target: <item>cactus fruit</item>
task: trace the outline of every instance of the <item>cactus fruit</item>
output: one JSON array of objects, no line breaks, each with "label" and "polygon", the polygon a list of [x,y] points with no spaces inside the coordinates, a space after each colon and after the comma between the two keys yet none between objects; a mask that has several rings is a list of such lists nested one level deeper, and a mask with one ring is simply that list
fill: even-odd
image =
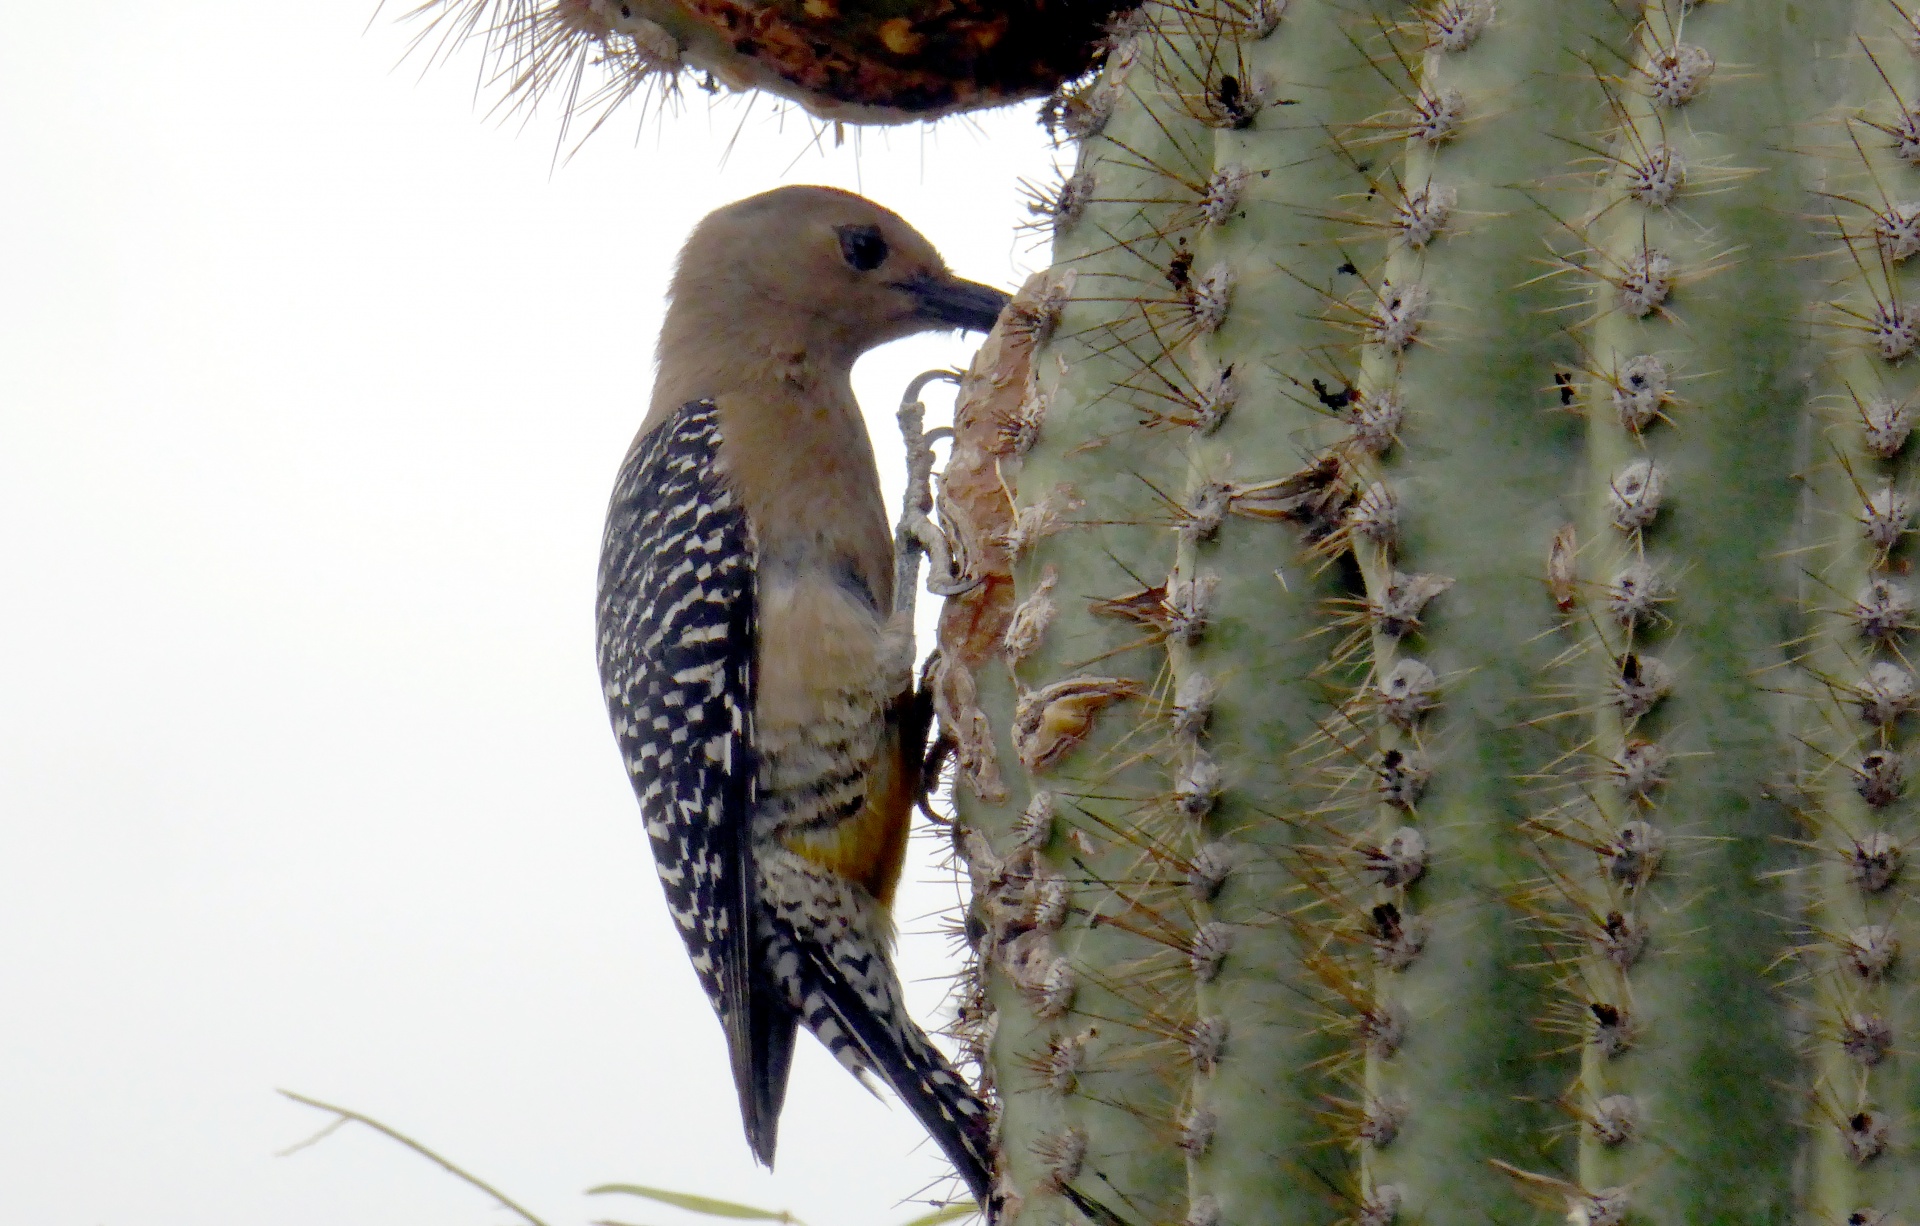
[{"label": "cactus fruit", "polygon": [[488,75],[520,106],[531,106],[551,90],[565,93],[569,114],[576,103],[600,115],[634,95],[672,95],[691,71],[706,89],[759,90],[793,101],[821,119],[875,124],[919,120],[1044,95],[1103,61],[1111,18],[1136,0],[1054,0],[1050,3],[990,4],[974,0],[491,0],[425,0],[415,12],[428,19],[427,36],[437,32],[454,42],[481,39],[488,55]]},{"label": "cactus fruit", "polygon": [[1123,30],[1104,71],[1053,107],[1079,148],[1074,172],[1040,202],[1056,262],[1026,287],[969,374],[941,506],[981,584],[944,609],[935,699],[957,760],[955,845],[974,883],[973,953],[957,1029],[994,1099],[1008,1220],[1138,1226],[1308,1223],[1920,1223],[1920,1036],[1903,847],[1917,835],[1905,764],[1920,691],[1905,653],[1917,619],[1908,544],[1919,495],[1906,461],[1920,323],[1910,264],[1920,242],[1920,12],[1906,0],[1151,0]]}]

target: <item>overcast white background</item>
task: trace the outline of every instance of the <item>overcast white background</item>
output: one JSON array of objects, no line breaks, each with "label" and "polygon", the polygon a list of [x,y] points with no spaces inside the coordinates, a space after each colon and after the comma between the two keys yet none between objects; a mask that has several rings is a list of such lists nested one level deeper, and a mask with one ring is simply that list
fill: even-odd
[{"label": "overcast white background", "polygon": [[[907,214],[965,275],[1010,288],[1042,255],[1018,234],[1020,177],[1041,177],[1050,158],[1030,110],[862,138],[859,150],[809,150],[809,125],[759,108],[727,156],[740,111],[695,100],[676,120],[618,119],[555,170],[555,120],[503,128],[479,113],[472,56],[425,74],[401,59],[410,31],[365,1],[184,0],[157,6],[8,5],[0,47],[0,1223],[65,1226],[505,1223],[488,1199],[380,1137],[352,1128],[289,1158],[273,1156],[326,1121],[272,1093],[280,1085],[361,1109],[429,1143],[559,1224],[610,1216],[661,1226],[694,1221],[668,1208],[582,1195],[604,1180],[662,1184],[789,1209],[814,1226],[881,1226],[906,1219],[939,1164],[905,1110],[875,1101],[803,1039],[774,1176],[753,1167],[739,1132],[720,1036],[664,914],[635,805],[611,744],[592,663],[591,595],[605,493],[643,410],[668,262],[690,226],[712,206],[788,181],[856,187]],[[900,344],[862,364],[858,386],[890,462],[892,401],[916,370],[966,360],[972,342],[949,335]],[[935,975],[947,953],[924,914],[953,898],[952,884],[912,889],[902,904],[907,975]],[[943,993],[929,982],[914,991],[924,1017]]]}]

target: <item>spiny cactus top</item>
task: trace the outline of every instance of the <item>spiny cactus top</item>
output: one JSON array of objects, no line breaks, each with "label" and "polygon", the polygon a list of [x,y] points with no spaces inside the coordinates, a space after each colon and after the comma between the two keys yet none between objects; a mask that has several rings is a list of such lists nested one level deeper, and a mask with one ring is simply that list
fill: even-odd
[{"label": "spiny cactus top", "polygon": [[866,123],[896,123],[924,119],[1041,96],[1103,62],[1110,42],[1109,23],[1138,0],[1049,0],[1045,3],[1004,3],[986,0],[429,0],[418,9],[446,39],[482,39],[492,79],[521,107],[557,91],[570,115],[576,104],[603,120],[607,110],[635,96],[671,98],[684,86],[764,91],[794,102],[821,119]]}]

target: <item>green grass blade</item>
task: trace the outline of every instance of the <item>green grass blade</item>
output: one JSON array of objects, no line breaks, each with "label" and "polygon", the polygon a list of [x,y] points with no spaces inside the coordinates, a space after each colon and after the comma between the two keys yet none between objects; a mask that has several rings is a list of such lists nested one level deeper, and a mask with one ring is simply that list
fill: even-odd
[{"label": "green grass blade", "polygon": [[945,1223],[961,1221],[979,1216],[981,1210],[973,1203],[956,1203],[933,1211],[901,1224],[901,1226],[941,1226]]},{"label": "green grass blade", "polygon": [[608,1184],[590,1188],[588,1194],[622,1194],[636,1196],[708,1216],[738,1220],[770,1221],[797,1226],[805,1225],[786,1210],[773,1211],[714,1198],[630,1184]]}]

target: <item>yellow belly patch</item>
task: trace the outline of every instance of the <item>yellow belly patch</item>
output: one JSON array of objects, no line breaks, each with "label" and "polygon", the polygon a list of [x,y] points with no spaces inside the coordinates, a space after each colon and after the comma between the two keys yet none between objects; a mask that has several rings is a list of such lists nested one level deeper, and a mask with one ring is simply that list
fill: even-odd
[{"label": "yellow belly patch", "polygon": [[794,832],[781,836],[788,849],[824,869],[861,884],[884,907],[890,907],[903,866],[912,809],[911,799],[902,795],[896,779],[886,779],[884,788],[880,779],[861,813],[829,829]]}]

